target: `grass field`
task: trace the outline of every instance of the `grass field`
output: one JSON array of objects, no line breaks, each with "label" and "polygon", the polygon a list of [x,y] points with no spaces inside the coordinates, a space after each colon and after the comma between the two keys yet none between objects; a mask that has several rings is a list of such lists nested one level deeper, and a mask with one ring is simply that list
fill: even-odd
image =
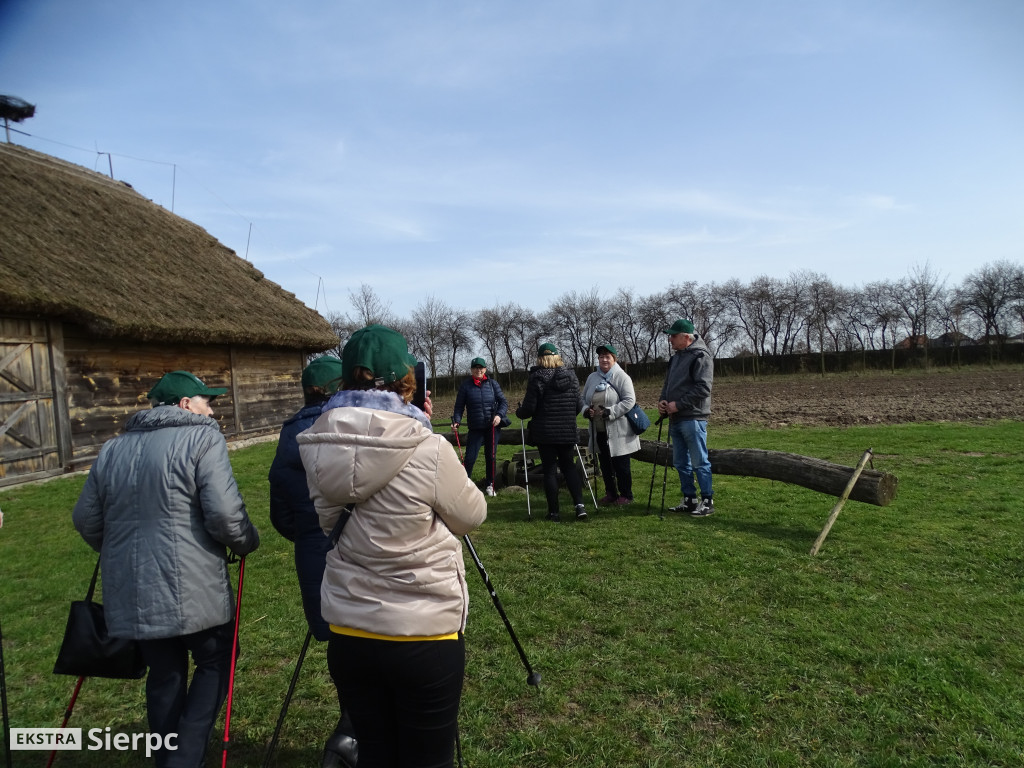
[{"label": "grass field", "polygon": [[[488,521],[471,537],[533,666],[544,676],[540,691],[526,685],[526,672],[467,552],[472,604],[467,634],[468,664],[460,727],[465,764],[473,768],[563,766],[1018,766],[1024,763],[1024,606],[1020,468],[1024,459],[1024,423],[1003,422],[783,429],[710,428],[711,447],[779,449],[853,466],[868,446],[875,450],[875,467],[899,476],[899,498],[886,509],[848,502],[817,558],[808,553],[835,500],[797,487],[757,479],[716,477],[716,514],[707,520],[658,515],[662,473],[654,479],[654,515],[645,510],[651,475],[647,466],[634,462],[636,505],[599,512],[587,523],[545,523],[540,485],[532,487],[533,522],[527,522],[524,496],[509,492],[490,500]],[[58,726],[75,680],[50,674],[70,600],[82,598],[95,558],[70,525],[70,510],[84,479],[79,477],[0,491],[6,521],[0,533],[0,603],[10,716],[13,727]],[[269,526],[266,475],[274,448],[272,442],[235,452],[231,460],[264,544],[247,560],[240,658],[232,719],[231,765],[260,766],[305,632],[289,547]],[[318,766],[321,745],[337,714],[321,645],[307,657],[274,766]],[[86,680],[70,725],[125,732],[146,731],[143,682]],[[144,762],[134,753],[84,752],[62,754],[56,765],[129,766]],[[15,766],[43,766],[46,753],[14,752]],[[678,488],[669,475],[667,503],[675,504]]]}]

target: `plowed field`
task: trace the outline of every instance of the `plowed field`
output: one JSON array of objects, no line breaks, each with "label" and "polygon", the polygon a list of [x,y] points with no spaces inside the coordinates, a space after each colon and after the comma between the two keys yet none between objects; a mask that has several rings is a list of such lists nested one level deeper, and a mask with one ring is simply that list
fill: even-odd
[{"label": "plowed field", "polygon": [[[927,421],[972,421],[990,419],[1008,419],[1024,421],[1024,369],[972,369],[914,372],[829,375],[823,378],[812,374],[779,376],[718,378],[714,384],[711,421],[718,424],[761,425],[772,427],[795,425],[839,426]],[[638,398],[644,407],[655,405],[660,390],[659,386],[639,386]]]},{"label": "plowed field", "polygon": [[[972,421],[992,419],[1009,419],[1024,422],[1024,368],[993,368],[973,367],[959,370],[937,369],[926,372],[869,373],[820,376],[812,374],[765,376],[756,379],[749,377],[719,377],[714,384],[711,422],[716,424],[759,425],[774,427],[793,425],[839,426],[927,421]],[[662,382],[636,382],[638,400],[644,408],[654,408]],[[439,424],[451,414],[455,396],[434,398],[434,421]],[[522,396],[522,392],[507,392],[512,407]]]}]

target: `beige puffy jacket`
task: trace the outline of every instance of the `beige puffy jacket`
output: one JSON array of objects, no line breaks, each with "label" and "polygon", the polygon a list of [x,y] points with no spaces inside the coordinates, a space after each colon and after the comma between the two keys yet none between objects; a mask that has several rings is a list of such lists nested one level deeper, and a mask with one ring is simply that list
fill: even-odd
[{"label": "beige puffy jacket", "polygon": [[338,392],[312,427],[297,437],[311,495],[323,529],[329,535],[346,504],[356,505],[337,545],[328,555],[321,591],[322,616],[331,624],[391,636],[434,636],[465,630],[468,596],[460,536],[478,527],[486,518],[486,501],[480,490],[470,481],[451,444],[434,433],[390,392]]}]

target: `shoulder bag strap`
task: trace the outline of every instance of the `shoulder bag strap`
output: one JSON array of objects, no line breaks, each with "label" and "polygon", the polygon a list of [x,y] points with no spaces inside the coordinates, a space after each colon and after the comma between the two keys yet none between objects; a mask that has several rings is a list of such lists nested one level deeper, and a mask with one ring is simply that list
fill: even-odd
[{"label": "shoulder bag strap", "polygon": [[100,568],[100,558],[98,558],[85,599],[86,602],[92,602]]},{"label": "shoulder bag strap", "polygon": [[330,542],[332,548],[336,547],[342,533],[343,529],[350,518],[355,505],[355,503],[346,505],[346,508],[341,512],[337,521],[330,534]]}]

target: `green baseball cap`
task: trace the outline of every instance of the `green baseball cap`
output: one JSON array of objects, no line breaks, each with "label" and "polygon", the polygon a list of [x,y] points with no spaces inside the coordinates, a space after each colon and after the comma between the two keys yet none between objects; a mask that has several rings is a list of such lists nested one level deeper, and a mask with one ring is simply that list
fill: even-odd
[{"label": "green baseball cap", "polygon": [[684,319],[677,319],[670,327],[663,329],[664,333],[672,335],[680,333],[694,334],[694,326],[691,321]]},{"label": "green baseball cap", "polygon": [[342,358],[342,378],[347,382],[354,382],[354,368],[361,367],[370,370],[376,378],[383,379],[387,384],[404,378],[416,364],[416,358],[408,352],[408,345],[405,339],[397,330],[377,324],[367,326],[353,333],[343,349]]},{"label": "green baseball cap", "polygon": [[613,345],[609,344],[602,344],[596,347],[596,351],[599,355],[605,352],[610,354],[616,357],[618,356],[617,349]]},{"label": "green baseball cap", "polygon": [[471,362],[471,368],[481,367],[486,369],[487,364],[483,357],[475,357]]},{"label": "green baseball cap", "polygon": [[149,392],[147,398],[165,405],[173,405],[178,403],[184,397],[204,396],[211,399],[227,393],[227,388],[208,388],[203,381],[188,371],[179,370],[165,374]]},{"label": "green baseball cap", "polygon": [[301,381],[303,387],[319,387],[330,393],[336,392],[342,381],[342,361],[338,358],[331,355],[324,355],[310,362],[302,372]]},{"label": "green baseball cap", "polygon": [[544,343],[539,346],[538,353],[538,357],[541,357],[551,355],[557,355],[558,351],[554,344],[550,343]]}]

